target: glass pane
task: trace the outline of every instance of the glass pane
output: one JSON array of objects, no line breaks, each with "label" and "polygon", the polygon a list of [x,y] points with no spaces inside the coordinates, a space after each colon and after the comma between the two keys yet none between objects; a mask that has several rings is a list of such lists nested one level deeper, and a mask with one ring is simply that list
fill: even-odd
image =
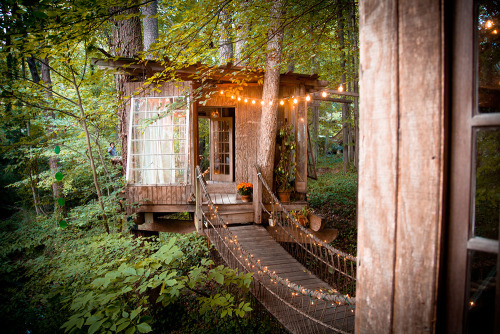
[{"label": "glass pane", "polygon": [[469,266],[468,271],[469,275],[468,290],[469,290],[466,308],[466,321],[467,333],[493,333],[495,306],[496,280],[497,276],[497,255],[495,254],[473,251],[469,251]]},{"label": "glass pane", "polygon": [[478,79],[478,111],[481,113],[496,113],[500,112],[500,11],[498,1],[494,0],[483,0],[478,2],[478,19],[477,23],[478,29]]},{"label": "glass pane", "polygon": [[478,236],[490,239],[498,240],[499,236],[500,212],[500,128],[483,128],[476,131],[476,164],[475,168],[476,178],[474,236]]}]

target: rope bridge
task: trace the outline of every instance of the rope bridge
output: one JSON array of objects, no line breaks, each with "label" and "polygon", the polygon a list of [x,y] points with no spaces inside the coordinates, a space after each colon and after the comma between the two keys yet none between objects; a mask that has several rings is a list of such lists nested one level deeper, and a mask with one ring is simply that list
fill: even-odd
[{"label": "rope bridge", "polygon": [[[319,240],[298,224],[274,196],[260,175],[261,182],[273,198],[272,208],[269,214],[275,222],[274,232],[270,234],[261,226],[230,227],[225,224],[211,198],[199,167],[196,167],[196,173],[199,184],[207,201],[208,209],[202,212],[205,231],[209,239],[228,266],[241,272],[253,272],[254,279],[251,288],[255,297],[292,333],[351,333],[354,329],[355,298],[342,291],[354,291],[355,283],[355,258],[339,251]],[[290,253],[285,252],[270,236],[277,237],[281,240],[285,237],[294,242],[280,242]],[[276,257],[281,262],[282,266],[276,266]],[[327,284],[321,281],[313,274],[318,274]],[[295,256],[302,264],[297,263],[291,255]],[[293,272],[293,267],[298,269]]]}]

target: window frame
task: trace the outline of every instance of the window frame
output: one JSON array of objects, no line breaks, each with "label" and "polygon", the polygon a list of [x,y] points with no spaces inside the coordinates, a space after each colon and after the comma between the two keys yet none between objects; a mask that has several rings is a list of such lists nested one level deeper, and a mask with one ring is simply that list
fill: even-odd
[{"label": "window frame", "polygon": [[[135,97],[131,98],[130,113],[129,121],[128,148],[127,160],[126,179],[128,185],[135,186],[154,186],[158,185],[163,186],[190,185],[190,152],[189,148],[190,144],[190,102],[188,97],[182,96],[147,96],[145,97]],[[163,153],[159,155],[184,156],[185,164],[183,168],[157,168],[153,169],[143,168],[132,168],[132,159],[136,156],[151,156],[151,154],[137,153],[133,153],[133,145],[135,141],[143,142],[146,141],[154,141],[154,139],[142,139],[142,140],[134,138],[134,133],[133,129],[138,125],[134,123],[134,117],[136,113],[141,111],[135,110],[135,105],[137,100],[143,100],[147,104],[148,99],[173,99],[174,103],[176,99],[185,99],[185,109],[173,109],[172,112],[185,112],[186,116],[186,120],[184,124],[176,124],[173,122],[167,126],[172,127],[179,126],[184,127],[183,131],[185,134],[183,141],[185,142],[184,148],[184,152],[179,154],[171,153]],[[179,182],[163,183],[151,183],[131,182],[132,170],[161,170],[168,171],[183,170],[184,174],[183,181]],[[151,124],[147,127],[155,127],[155,124]],[[166,125],[157,125],[156,127],[164,127]],[[172,139],[172,143],[180,140]],[[141,112],[150,112],[149,110]]]},{"label": "window frame", "polygon": [[[450,154],[448,176],[448,226],[445,234],[446,242],[444,261],[443,286],[445,297],[440,309],[444,319],[442,324],[446,333],[463,333],[466,328],[466,307],[468,299],[470,252],[477,251],[497,254],[497,271],[500,267],[499,241],[474,236],[475,213],[476,143],[476,132],[481,129],[500,126],[500,113],[492,114],[481,114],[478,110],[478,64],[477,57],[478,53],[476,23],[477,15],[475,1],[465,0],[457,0],[446,12],[451,25],[449,43],[450,48],[449,59],[450,118],[449,122]],[[495,328],[500,330],[500,295],[499,276],[497,273],[496,305],[495,310]]]}]

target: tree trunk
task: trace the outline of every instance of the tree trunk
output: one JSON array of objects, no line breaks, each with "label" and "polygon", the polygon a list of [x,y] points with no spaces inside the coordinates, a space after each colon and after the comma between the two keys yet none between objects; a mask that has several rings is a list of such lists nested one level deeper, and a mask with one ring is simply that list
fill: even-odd
[{"label": "tree trunk", "polygon": [[[42,62],[41,66],[41,70],[42,80],[47,88],[45,93],[48,100],[52,99],[52,84],[48,56]],[[54,181],[52,184],[52,190],[54,202],[54,212],[59,216],[62,211],[61,207],[58,205],[57,201],[62,195],[62,181]],[[51,155],[49,159],[49,167],[52,174],[56,174],[59,160],[55,155]],[[47,128],[47,137],[52,138],[56,136],[52,125]],[[55,119],[55,115],[54,112],[50,112],[50,118]],[[57,145],[53,145],[52,148],[56,146]],[[47,110],[46,113],[49,113]]]},{"label": "tree trunk", "polygon": [[319,109],[318,102],[314,101],[312,105],[312,130],[311,137],[312,135],[311,141],[312,139],[313,154],[316,161],[317,161],[318,157],[318,146],[319,124]]},{"label": "tree trunk", "polygon": [[[37,178],[33,179],[33,174],[37,172],[35,170],[34,172],[32,156],[30,152],[29,165],[29,169],[30,183],[36,214],[38,215],[44,213],[40,205],[39,206],[40,201],[39,197],[38,184],[36,179]],[[40,78],[36,64],[36,60],[32,57],[28,57],[27,60],[28,65],[32,79],[36,83],[40,83]],[[31,128],[31,124],[28,119],[27,126],[27,132],[28,138],[31,134],[30,132]],[[30,148],[31,151],[31,145]]]},{"label": "tree trunk", "polygon": [[109,234],[110,230],[104,205],[102,195],[97,176],[97,172],[93,157],[90,132],[89,133],[86,121],[86,115],[84,110],[80,93],[79,88],[76,81],[75,74],[71,67],[72,80],[73,88],[75,89],[78,101],[78,106],[80,113],[80,122],[82,126],[85,133],[88,153],[91,169],[93,176],[94,185],[98,198],[99,203],[102,211],[102,215],[104,220],[104,225],[107,233]]},{"label": "tree trunk", "polygon": [[228,12],[226,8],[225,8],[220,11],[220,21],[221,21],[220,25],[219,48],[219,61],[220,65],[225,65],[229,62],[232,62],[234,56],[233,51],[233,47],[231,35],[231,16]]},{"label": "tree trunk", "polygon": [[[244,55],[247,44],[247,36],[249,35],[252,26],[250,22],[248,22],[246,17],[241,17],[237,23],[236,32],[236,40],[234,44],[234,54],[235,64],[238,66],[242,66],[244,62]],[[245,13],[249,6],[249,0],[242,0],[242,12]]]},{"label": "tree trunk", "polygon": [[[144,46],[144,51],[148,52],[152,52],[151,48],[151,44],[155,43],[159,37],[158,22],[158,17],[151,17],[157,15],[158,4],[156,0],[155,0],[145,6],[142,6],[141,9],[142,14],[146,16],[143,19]],[[155,59],[154,55],[150,53],[147,56],[148,59]]]},{"label": "tree trunk", "polygon": [[[112,40],[112,44],[111,48],[115,56],[129,57],[133,57],[141,52],[143,49],[141,29],[141,23],[138,15],[126,20],[112,20],[113,25]],[[124,101],[120,101],[118,112],[119,122],[119,130],[121,146],[122,165],[123,167],[122,172],[124,176],[126,173],[126,167],[128,143],[128,120],[129,118],[126,112],[126,107]],[[127,80],[127,75],[118,74],[120,75],[115,75],[115,86],[118,94],[118,98],[121,100],[125,90],[125,84]],[[139,8],[132,8],[122,12],[126,14],[139,14]],[[118,8],[112,8],[111,11],[116,11]]]},{"label": "tree trunk", "polygon": [[278,104],[280,77],[280,64],[282,52],[282,47],[283,31],[281,25],[281,19],[283,7],[282,0],[276,0],[272,2],[270,27],[268,33],[268,37],[266,61],[263,88],[263,96],[264,104],[262,108],[262,112],[260,126],[260,137],[258,149],[258,164],[261,169],[262,175],[265,181],[272,187],[276,138],[277,132],[277,124]]},{"label": "tree trunk", "polygon": [[[348,126],[349,114],[348,116],[349,110],[348,106],[345,102],[342,106],[343,138],[343,171],[346,173],[349,168],[350,161],[349,160],[349,149],[350,145],[349,140],[349,131]],[[342,12],[341,8],[337,13],[338,22],[339,26],[339,45],[341,49],[341,84],[345,88],[346,78],[346,56],[344,50],[345,46],[344,33],[344,25]]]}]

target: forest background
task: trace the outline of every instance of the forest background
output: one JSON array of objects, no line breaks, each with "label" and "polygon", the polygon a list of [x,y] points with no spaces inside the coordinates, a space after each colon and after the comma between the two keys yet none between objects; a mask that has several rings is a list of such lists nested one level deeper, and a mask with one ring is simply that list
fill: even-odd
[{"label": "forest background", "polygon": [[[133,57],[139,62],[155,60],[165,65],[165,71],[148,79],[151,84],[160,78],[170,78],[175,70],[198,62],[208,66],[199,73],[200,81],[210,73],[209,66],[231,64],[275,72],[317,73],[334,88],[357,93],[358,44],[357,3],[350,1],[284,1],[79,1],[10,1],[0,3],[1,44],[0,63],[0,168],[1,260],[0,318],[8,332],[148,332],[152,331],[207,332],[216,331],[267,332],[263,323],[245,315],[252,310],[252,301],[247,292],[252,277],[213,264],[205,239],[195,235],[178,236],[168,235],[152,240],[133,238],[127,231],[133,224],[133,216],[127,216],[121,194],[124,186],[121,165],[112,164],[106,150],[110,141],[117,143],[119,153],[125,153],[120,125],[127,97],[120,94],[126,76],[101,70],[91,64],[91,58]],[[311,105],[308,114],[316,156],[325,156],[338,148],[329,140],[341,130],[356,134],[357,111],[330,102]],[[339,160],[348,178],[335,182],[346,187],[346,195],[314,197],[312,203],[346,209],[350,224],[354,225],[356,156],[344,148],[344,159]],[[264,77],[264,95],[268,86],[277,78]],[[348,139],[358,136],[344,137],[343,147],[355,147]],[[323,157],[321,161],[331,162],[331,158]]]}]

